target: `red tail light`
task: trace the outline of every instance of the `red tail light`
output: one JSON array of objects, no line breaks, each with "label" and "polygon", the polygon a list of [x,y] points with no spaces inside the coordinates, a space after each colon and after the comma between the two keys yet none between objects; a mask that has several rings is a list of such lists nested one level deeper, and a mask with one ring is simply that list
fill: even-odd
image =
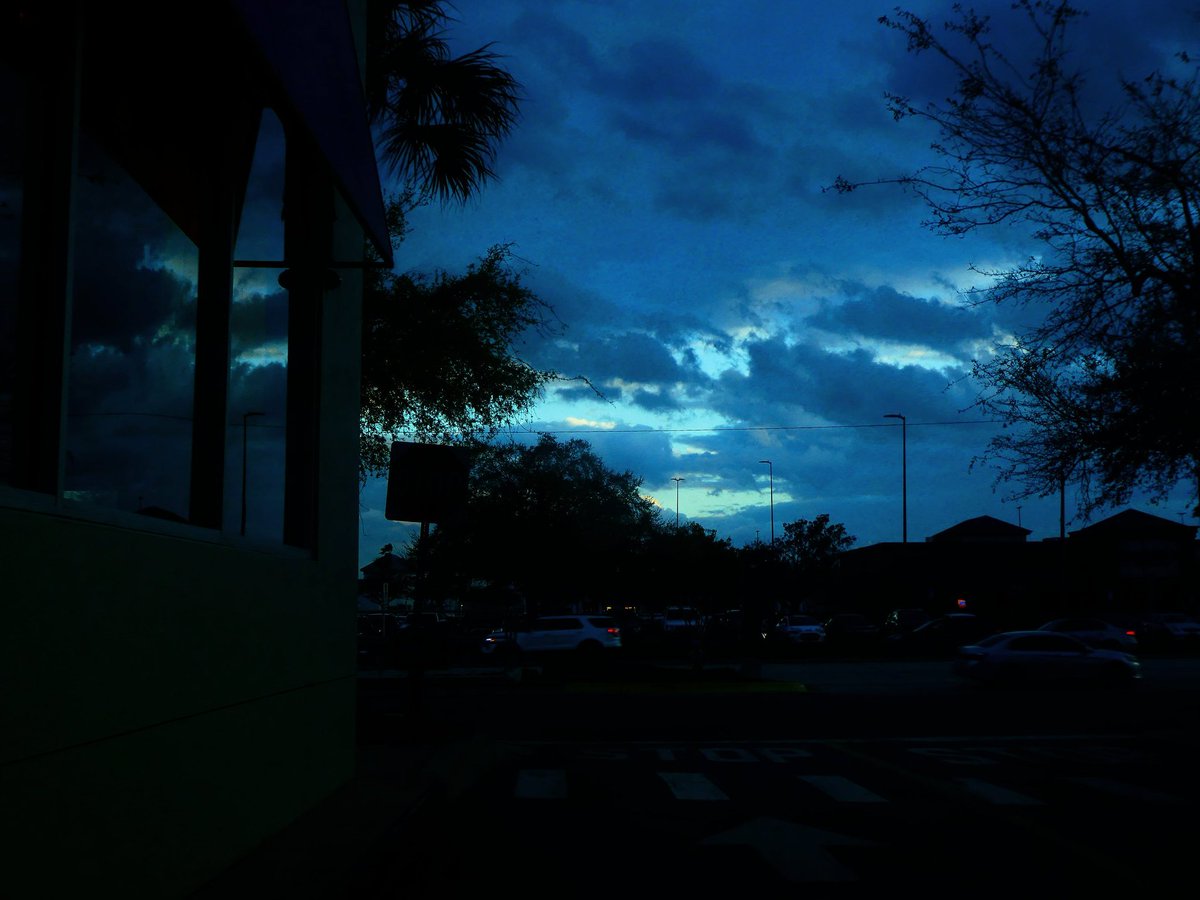
[{"label": "red tail light", "polygon": [[606,628],[609,635],[618,636],[620,633],[620,628],[615,626]]},{"label": "red tail light", "polygon": [[1129,629],[1124,632],[1128,636],[1136,636],[1136,631],[1133,629]]}]

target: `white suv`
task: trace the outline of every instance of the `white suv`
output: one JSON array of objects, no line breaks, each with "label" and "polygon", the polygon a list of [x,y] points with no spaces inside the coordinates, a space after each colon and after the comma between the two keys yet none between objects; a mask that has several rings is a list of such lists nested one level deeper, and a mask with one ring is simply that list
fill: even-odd
[{"label": "white suv", "polygon": [[559,653],[572,652],[593,656],[621,648],[620,627],[612,616],[585,615],[560,615],[539,617],[520,625],[513,631],[495,630],[485,637],[481,646],[482,653],[487,656],[506,657],[516,653]]}]

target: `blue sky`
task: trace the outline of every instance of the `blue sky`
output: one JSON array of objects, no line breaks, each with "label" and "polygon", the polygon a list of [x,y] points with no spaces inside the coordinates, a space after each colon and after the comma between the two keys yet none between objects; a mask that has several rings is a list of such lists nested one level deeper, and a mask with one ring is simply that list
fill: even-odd
[{"label": "blue sky", "polygon": [[[895,176],[930,161],[931,134],[915,121],[893,122],[883,92],[940,100],[949,90],[932,62],[906,54],[903,39],[877,22],[890,3],[720,2],[457,0],[447,37],[459,53],[490,43],[523,87],[520,121],[495,160],[498,178],[467,206],[417,209],[396,263],[400,269],[461,271],[494,244],[511,243],[528,285],[553,307],[564,328],[559,335],[527,335],[520,352],[534,366],[588,379],[604,397],[572,381],[548,392],[531,418],[512,429],[511,440],[533,440],[540,431],[588,440],[611,468],[634,472],[670,518],[677,512],[739,545],[770,536],[772,509],[777,536],[786,522],[827,513],[863,545],[901,539],[902,429],[888,412],[907,417],[908,537],[915,542],[967,518],[986,514],[1025,526],[1035,541],[1059,534],[1059,496],[1010,502],[991,469],[971,466],[999,427],[971,408],[979,387],[968,379],[971,361],[1028,324],[1037,311],[965,306],[958,292],[979,282],[972,269],[1011,266],[1039,249],[1019,226],[949,240],[923,228],[924,206],[894,187],[876,187],[845,196],[821,190],[841,174],[854,181]],[[1092,3],[1076,31],[1078,56],[1099,101],[1112,96],[1118,74],[1138,79],[1196,41],[1196,13],[1176,1]],[[413,528],[383,518],[384,482],[373,482],[363,491],[359,554],[364,565],[388,541],[402,547]],[[976,6],[997,11],[996,40],[1023,52],[1006,0]],[[1187,487],[1163,506],[1130,505],[1190,523]],[[949,15],[950,3],[924,2],[908,7],[939,22]],[[1074,490],[1067,488],[1067,529],[1081,527]]]}]

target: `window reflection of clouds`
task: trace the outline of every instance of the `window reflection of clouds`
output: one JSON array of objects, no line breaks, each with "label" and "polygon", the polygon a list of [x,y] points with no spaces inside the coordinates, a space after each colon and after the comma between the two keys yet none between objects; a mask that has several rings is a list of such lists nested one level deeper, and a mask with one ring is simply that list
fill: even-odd
[{"label": "window reflection of clouds", "polygon": [[185,519],[188,513],[194,346],[196,248],[141,189],[85,132],[81,137],[75,199],[77,215],[68,392],[68,415],[64,496],[128,510],[157,506]]},{"label": "window reflection of clouds", "polygon": [[[236,532],[240,527],[242,465],[246,467],[246,537],[282,542],[285,448],[288,315],[287,296],[277,282],[282,268],[266,267],[235,267],[230,335],[229,426],[225,457],[224,530]],[[279,261],[283,259],[282,203],[284,180],[284,134],[277,116],[264,109],[240,220],[234,256],[235,260]],[[261,412],[265,415],[242,418],[247,412]]]}]

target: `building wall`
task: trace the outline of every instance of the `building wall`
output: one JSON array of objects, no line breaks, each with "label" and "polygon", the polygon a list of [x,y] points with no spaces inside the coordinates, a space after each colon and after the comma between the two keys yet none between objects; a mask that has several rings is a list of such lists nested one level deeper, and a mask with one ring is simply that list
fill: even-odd
[{"label": "building wall", "polygon": [[17,884],[40,887],[48,897],[108,885],[130,896],[168,896],[211,875],[348,778],[353,766],[353,624],[346,612],[353,595],[328,566],[279,555],[247,553],[222,544],[3,509],[0,528],[9,538],[10,625],[0,639],[7,686],[3,710],[3,789],[5,816],[16,832],[6,839],[6,856],[16,864]]},{"label": "building wall", "polygon": [[[190,525],[65,498],[60,467],[56,486],[0,482],[0,592],[8,613],[0,635],[0,803],[5,821],[2,883],[11,897],[118,896],[157,897],[186,895],[345,782],[354,768],[361,270],[338,268],[339,284],[320,297],[315,439],[315,524],[311,541],[297,545],[238,536],[236,525]],[[332,260],[362,259],[364,231],[339,196],[334,201]],[[70,250],[44,255],[59,276],[45,295],[70,296],[72,265]],[[239,477],[227,465],[218,492]],[[217,425],[238,416],[218,408]],[[63,130],[79,124],[64,114]],[[0,305],[16,302],[0,291]]]},{"label": "building wall", "polygon": [[44,497],[0,498],[3,570],[8,619],[0,637],[5,689],[0,706],[0,770],[5,816],[16,832],[6,839],[6,856],[22,865],[29,884],[93,890],[108,883],[136,895],[162,895],[186,884],[198,884],[344,782],[353,773],[357,518],[358,276],[350,274],[326,308],[319,537],[316,553],[280,546],[249,547],[238,538],[116,511],[65,509]]}]

